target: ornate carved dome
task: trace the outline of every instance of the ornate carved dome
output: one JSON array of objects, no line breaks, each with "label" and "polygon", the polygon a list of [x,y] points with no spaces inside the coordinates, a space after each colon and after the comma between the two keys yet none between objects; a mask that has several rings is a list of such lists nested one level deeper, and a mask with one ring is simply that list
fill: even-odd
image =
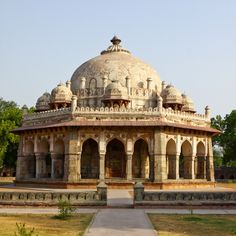
[{"label": "ornate carved dome", "polygon": [[124,104],[126,107],[129,101],[128,95],[127,88],[122,86],[118,80],[114,80],[105,88],[105,92],[102,100],[105,104],[106,105],[113,106],[114,104],[120,107],[121,106]]},{"label": "ornate carved dome", "polygon": [[107,78],[108,83],[114,80],[119,80],[122,86],[126,86],[126,77],[130,77],[130,87],[137,88],[139,83],[147,84],[147,78],[152,78],[152,85],[150,89],[156,89],[159,93],[161,90],[161,82],[158,74],[152,67],[133,56],[131,54],[128,50],[124,49],[120,44],[121,40],[115,37],[111,40],[112,45],[107,48],[107,50],[102,51],[100,55],[87,61],[80,66],[76,70],[72,76],[71,81],[71,89],[74,94],[78,94],[78,91],[81,87],[81,82],[82,78],[86,78],[85,88],[90,88],[91,84],[95,85],[97,89],[98,88],[104,88],[104,78]]},{"label": "ornate carved dome", "polygon": [[40,112],[41,111],[45,111],[50,109],[50,99],[51,97],[49,93],[47,92],[46,92],[40,97],[39,97],[36,103],[36,111]]},{"label": "ornate carved dome", "polygon": [[70,89],[67,86],[62,83],[61,83],[57,85],[57,87],[52,90],[51,95],[51,103],[52,107],[57,108],[62,107],[60,106],[64,107],[68,106],[71,102],[72,97],[72,93]]},{"label": "ornate carved dome", "polygon": [[181,93],[172,85],[167,85],[165,89],[161,92],[161,95],[163,99],[163,106],[167,108],[170,107],[174,109],[175,110],[181,110],[181,109],[183,105],[183,99]]},{"label": "ornate carved dome", "polygon": [[183,102],[184,106],[182,107],[182,111],[194,113],[196,112],[194,106],[194,104],[190,97],[189,97],[184,94],[182,94]]}]

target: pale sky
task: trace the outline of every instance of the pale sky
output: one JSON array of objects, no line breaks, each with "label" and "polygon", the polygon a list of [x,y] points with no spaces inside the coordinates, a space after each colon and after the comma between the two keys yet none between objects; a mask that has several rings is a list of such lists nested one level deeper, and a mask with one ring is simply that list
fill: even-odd
[{"label": "pale sky", "polygon": [[49,0],[0,0],[0,96],[7,100],[12,100],[21,106],[25,104],[29,106],[35,105],[37,98],[46,91],[50,92],[59,83],[70,79],[75,69],[81,64],[87,60],[98,55],[110,45],[110,40],[115,34],[122,39],[122,45],[129,50],[137,57],[154,67],[158,72],[162,80],[172,84],[192,98],[194,102],[198,113],[203,113],[206,105],[210,106],[213,116],[220,114],[224,116],[236,107],[236,0],[121,0],[117,1],[105,0]]}]

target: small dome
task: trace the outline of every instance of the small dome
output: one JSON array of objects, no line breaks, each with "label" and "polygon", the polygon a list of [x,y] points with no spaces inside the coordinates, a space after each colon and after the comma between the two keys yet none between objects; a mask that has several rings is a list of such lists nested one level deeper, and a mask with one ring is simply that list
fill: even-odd
[{"label": "small dome", "polygon": [[194,104],[191,98],[187,96],[184,94],[182,94],[183,102],[184,106],[182,107],[182,111],[195,113],[196,112],[194,108]]},{"label": "small dome", "polygon": [[51,95],[51,103],[71,103],[72,96],[72,92],[71,91],[67,86],[62,83],[61,83],[57,85],[57,87],[52,90]]},{"label": "small dome", "polygon": [[51,97],[49,93],[47,92],[46,92],[40,97],[39,97],[36,103],[36,111],[45,111],[50,109],[50,99]]},{"label": "small dome", "polygon": [[183,104],[183,101],[181,93],[172,85],[167,85],[165,89],[161,92],[161,95],[163,99],[163,104]]},{"label": "small dome", "polygon": [[105,93],[103,97],[103,100],[109,100],[107,99],[118,100],[128,100],[128,95],[127,88],[122,86],[118,80],[113,80],[112,83],[108,84],[106,88],[105,89]]}]

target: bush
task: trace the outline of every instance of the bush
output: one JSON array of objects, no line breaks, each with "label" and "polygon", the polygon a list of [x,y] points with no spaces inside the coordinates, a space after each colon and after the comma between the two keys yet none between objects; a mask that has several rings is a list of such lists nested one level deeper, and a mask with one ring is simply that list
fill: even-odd
[{"label": "bush", "polygon": [[56,217],[56,218],[65,220],[66,219],[70,218],[73,214],[75,210],[75,209],[71,204],[69,201],[66,201],[60,200],[58,204],[58,211],[59,211],[57,216]]},{"label": "bush", "polygon": [[35,235],[37,236],[40,234],[35,234],[34,230],[35,230],[34,228],[30,229],[26,229],[25,224],[26,223],[16,223],[17,228],[17,232],[14,233],[15,236],[31,236]]}]

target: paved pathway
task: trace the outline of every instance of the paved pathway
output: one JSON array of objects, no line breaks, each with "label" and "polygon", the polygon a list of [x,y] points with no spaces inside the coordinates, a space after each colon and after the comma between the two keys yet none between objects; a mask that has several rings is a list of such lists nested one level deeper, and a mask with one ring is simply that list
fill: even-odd
[{"label": "paved pathway", "polygon": [[86,236],[102,236],[106,235],[117,236],[155,236],[156,234],[144,210],[138,209],[103,209],[98,212],[91,226],[87,231]]},{"label": "paved pathway", "polygon": [[133,205],[133,198],[130,193],[134,192],[132,191],[134,190],[122,190],[112,189],[108,189],[108,200],[107,205],[110,207],[132,207]]}]

